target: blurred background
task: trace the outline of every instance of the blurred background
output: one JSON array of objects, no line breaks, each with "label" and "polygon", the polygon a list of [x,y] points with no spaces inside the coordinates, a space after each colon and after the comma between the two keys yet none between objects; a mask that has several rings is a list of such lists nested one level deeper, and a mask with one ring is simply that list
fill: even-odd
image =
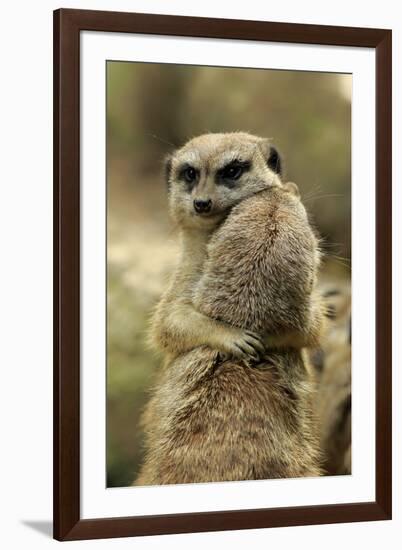
[{"label": "blurred background", "polygon": [[[298,183],[303,201],[321,235],[325,259],[321,275],[321,285],[330,288],[349,289],[351,244],[351,75],[277,70],[219,68],[145,63],[107,62],[107,265],[108,269],[107,324],[107,487],[132,485],[142,459],[142,434],[138,424],[159,359],[145,342],[150,315],[164,288],[174,265],[177,250],[176,235],[167,215],[166,187],[163,177],[163,160],[166,154],[185,143],[189,138],[207,132],[245,131],[272,139],[284,158],[285,179]],[[350,298],[345,309],[350,312]]]}]

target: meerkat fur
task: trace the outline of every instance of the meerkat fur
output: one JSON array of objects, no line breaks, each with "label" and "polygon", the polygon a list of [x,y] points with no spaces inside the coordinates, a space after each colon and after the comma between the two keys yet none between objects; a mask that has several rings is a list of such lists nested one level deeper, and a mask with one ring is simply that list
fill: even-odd
[{"label": "meerkat fur", "polygon": [[[242,133],[228,134],[208,134],[192,140],[174,154],[168,166],[170,212],[181,229],[182,249],[179,265],[155,313],[153,328],[154,342],[164,351],[166,359],[143,418],[146,435],[146,457],[136,485],[312,476],[320,474],[317,430],[312,405],[314,386],[302,347],[318,340],[323,320],[322,308],[315,287],[319,258],[318,243],[294,185],[283,185],[280,176],[280,158],[267,140]],[[209,206],[207,212],[195,212],[196,201]]]}]

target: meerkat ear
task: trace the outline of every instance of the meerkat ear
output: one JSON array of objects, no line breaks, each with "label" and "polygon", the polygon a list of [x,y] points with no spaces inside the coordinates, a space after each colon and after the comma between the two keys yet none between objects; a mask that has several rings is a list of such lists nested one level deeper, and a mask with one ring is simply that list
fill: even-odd
[{"label": "meerkat ear", "polygon": [[165,181],[168,189],[169,191],[170,186],[170,182],[172,167],[172,155],[168,154],[165,158],[164,163],[164,167]]},{"label": "meerkat ear", "polygon": [[282,160],[280,155],[276,148],[271,145],[270,144],[268,151],[267,165],[272,171],[280,176],[282,176],[283,169],[282,168]]},{"label": "meerkat ear", "polygon": [[292,194],[298,198],[300,198],[301,197],[299,189],[296,183],[292,182],[287,182],[283,184],[283,186],[284,190]]}]

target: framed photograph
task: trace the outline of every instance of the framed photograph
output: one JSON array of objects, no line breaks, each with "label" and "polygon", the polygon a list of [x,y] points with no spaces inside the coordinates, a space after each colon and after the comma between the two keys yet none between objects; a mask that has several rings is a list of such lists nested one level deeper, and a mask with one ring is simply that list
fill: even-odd
[{"label": "framed photograph", "polygon": [[54,12],[54,537],[68,540],[391,519],[391,30],[62,9]]}]

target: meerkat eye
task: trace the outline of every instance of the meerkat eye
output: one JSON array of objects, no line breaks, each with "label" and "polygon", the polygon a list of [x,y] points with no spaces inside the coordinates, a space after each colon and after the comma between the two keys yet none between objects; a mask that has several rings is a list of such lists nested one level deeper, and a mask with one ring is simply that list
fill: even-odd
[{"label": "meerkat eye", "polygon": [[186,182],[190,183],[194,182],[197,176],[197,172],[196,171],[193,167],[189,166],[183,172],[183,176],[186,181]]},{"label": "meerkat eye", "polygon": [[224,178],[231,179],[237,179],[241,176],[243,172],[243,168],[240,166],[233,165],[225,168],[222,174]]},{"label": "meerkat eye", "polygon": [[226,180],[230,180],[232,181],[237,180],[241,177],[244,172],[250,169],[250,163],[246,162],[234,161],[223,168],[219,171],[219,175],[222,179]]}]

